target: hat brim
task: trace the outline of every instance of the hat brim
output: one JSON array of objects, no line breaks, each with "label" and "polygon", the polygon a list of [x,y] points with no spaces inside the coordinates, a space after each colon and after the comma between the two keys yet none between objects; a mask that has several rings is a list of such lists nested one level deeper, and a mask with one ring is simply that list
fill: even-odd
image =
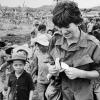
[{"label": "hat brim", "polygon": [[18,49],[17,52],[20,51],[24,51],[28,56],[28,51],[24,49],[20,48],[22,49]]},{"label": "hat brim", "polygon": [[47,42],[36,41],[35,44],[37,43],[44,46],[49,46],[49,42],[45,43]]},{"label": "hat brim", "polygon": [[28,60],[22,59],[11,59],[7,60],[8,63],[12,63],[14,61],[19,60],[27,62],[26,61]]}]

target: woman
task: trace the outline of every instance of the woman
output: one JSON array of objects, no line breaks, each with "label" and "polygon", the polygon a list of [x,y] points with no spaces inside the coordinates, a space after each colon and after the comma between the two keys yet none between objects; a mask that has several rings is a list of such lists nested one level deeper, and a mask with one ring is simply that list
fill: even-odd
[{"label": "woman", "polygon": [[[59,100],[94,100],[93,95],[93,87],[91,83],[91,80],[99,77],[100,73],[100,64],[99,66],[100,60],[100,49],[98,40],[94,37],[87,34],[80,30],[79,26],[82,21],[83,21],[80,11],[78,7],[74,2],[70,1],[60,2],[54,9],[53,12],[53,22],[55,26],[59,27],[62,34],[62,35],[57,36],[59,35],[53,37],[50,44],[50,48],[49,52],[54,61],[56,61],[57,58],[59,58],[59,64],[55,64],[55,68],[53,64],[53,67],[49,68],[49,72],[53,75],[55,75],[55,73],[60,72],[59,75],[59,76],[61,79],[61,87],[62,99],[60,98]],[[60,65],[60,66],[62,70],[65,66],[66,68],[62,71],[62,73],[56,65]],[[63,62],[66,64],[62,65],[62,63]],[[53,100],[57,100],[55,99],[50,99]],[[51,64],[49,67],[52,66]]]}]

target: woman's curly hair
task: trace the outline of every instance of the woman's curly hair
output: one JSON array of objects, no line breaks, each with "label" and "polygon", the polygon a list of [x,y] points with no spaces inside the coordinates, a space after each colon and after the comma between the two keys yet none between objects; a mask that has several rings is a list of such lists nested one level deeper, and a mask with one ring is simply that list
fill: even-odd
[{"label": "woman's curly hair", "polygon": [[75,2],[71,1],[64,1],[66,2],[61,2],[58,4],[56,6],[53,11],[53,18],[52,19],[54,24],[59,27],[59,28],[68,26],[71,22],[72,23],[78,24],[82,22],[83,21],[82,16],[77,4]]}]

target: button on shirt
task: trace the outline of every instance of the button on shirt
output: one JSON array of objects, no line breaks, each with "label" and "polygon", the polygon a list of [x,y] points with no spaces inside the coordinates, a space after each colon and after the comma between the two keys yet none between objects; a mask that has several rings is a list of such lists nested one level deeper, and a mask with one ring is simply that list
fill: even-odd
[{"label": "button on shirt", "polygon": [[31,79],[30,73],[29,75],[26,71],[24,71],[21,76],[17,79],[16,75],[15,77],[15,72],[11,73],[10,77],[9,78],[8,85],[11,89],[11,92],[12,98],[10,99],[15,100],[29,100],[29,96],[30,90],[31,90],[35,89],[33,87],[32,77]]}]

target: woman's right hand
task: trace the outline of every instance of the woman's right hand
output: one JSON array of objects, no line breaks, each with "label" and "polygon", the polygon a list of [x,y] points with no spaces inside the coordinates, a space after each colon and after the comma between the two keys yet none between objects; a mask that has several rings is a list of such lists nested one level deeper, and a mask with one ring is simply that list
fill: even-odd
[{"label": "woman's right hand", "polygon": [[47,64],[49,72],[49,74],[52,74],[53,76],[57,76],[59,72],[59,71],[56,67],[55,65],[50,65],[48,62]]}]

